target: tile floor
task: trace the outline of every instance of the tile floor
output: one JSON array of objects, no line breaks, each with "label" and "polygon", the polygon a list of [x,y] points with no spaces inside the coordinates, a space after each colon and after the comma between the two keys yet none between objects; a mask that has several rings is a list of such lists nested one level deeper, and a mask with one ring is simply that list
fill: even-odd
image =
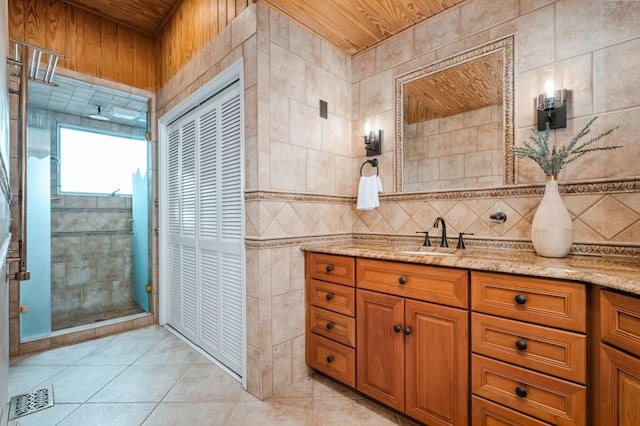
[{"label": "tile floor", "polygon": [[55,406],[9,422],[9,426],[28,425],[110,425],[272,425],[414,425],[414,423],[363,398],[359,395],[316,374],[292,386],[284,392],[266,401],[260,401],[241,389],[241,384],[189,345],[163,327],[153,326],[109,337],[12,359],[9,370],[9,397],[52,384],[54,388]]}]

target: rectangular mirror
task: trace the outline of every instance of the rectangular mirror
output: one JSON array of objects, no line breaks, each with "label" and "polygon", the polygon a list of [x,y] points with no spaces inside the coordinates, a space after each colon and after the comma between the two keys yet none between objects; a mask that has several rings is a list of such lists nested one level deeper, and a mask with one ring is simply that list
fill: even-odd
[{"label": "rectangular mirror", "polygon": [[495,187],[514,183],[514,161],[509,149],[513,142],[513,36],[509,36],[401,76],[396,78],[396,192],[423,192],[427,191]]}]

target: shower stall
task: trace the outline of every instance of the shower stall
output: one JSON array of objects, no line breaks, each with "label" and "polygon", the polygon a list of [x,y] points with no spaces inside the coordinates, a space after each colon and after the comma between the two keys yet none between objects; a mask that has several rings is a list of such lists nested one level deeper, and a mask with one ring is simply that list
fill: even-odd
[{"label": "shower stall", "polygon": [[[27,254],[31,279],[20,284],[21,340],[28,341],[48,336],[59,331],[77,327],[90,327],[96,323],[149,312],[149,195],[150,177],[149,144],[146,138],[146,99],[85,83],[60,77],[60,87],[42,87],[30,86],[27,140],[28,147],[27,180]],[[115,168],[133,154],[125,150],[117,153],[119,157],[113,161],[98,152],[79,154],[77,146],[61,144],[61,136],[67,129],[85,132],[78,143],[83,144],[103,136],[114,136],[140,144],[144,150],[144,165],[129,174],[129,189],[120,191],[121,184],[114,182],[109,190],[84,191],[64,190],[60,179],[75,180],[86,184],[87,177],[69,177],[73,156],[80,157],[76,170],[97,178],[101,167]],[[143,120],[134,120],[131,125],[113,116],[107,121],[87,118],[98,101],[106,105],[105,114],[137,103],[144,105]]]}]

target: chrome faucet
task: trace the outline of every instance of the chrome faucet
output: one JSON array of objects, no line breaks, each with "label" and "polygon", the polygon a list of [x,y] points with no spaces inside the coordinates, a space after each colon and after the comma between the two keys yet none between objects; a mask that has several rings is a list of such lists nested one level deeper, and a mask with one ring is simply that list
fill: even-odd
[{"label": "chrome faucet", "polygon": [[445,220],[441,217],[437,217],[435,221],[434,220],[433,228],[438,228],[439,223],[441,222],[442,224],[442,231],[441,242],[440,247],[449,247],[448,245],[446,231],[446,225]]}]

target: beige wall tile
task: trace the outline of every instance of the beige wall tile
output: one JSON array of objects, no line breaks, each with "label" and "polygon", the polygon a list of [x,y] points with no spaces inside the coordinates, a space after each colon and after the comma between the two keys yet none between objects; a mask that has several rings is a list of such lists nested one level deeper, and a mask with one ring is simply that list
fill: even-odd
[{"label": "beige wall tile", "polygon": [[312,107],[304,103],[293,100],[290,103],[290,131],[289,140],[292,145],[318,150],[322,148],[321,120],[318,113],[318,106]]},{"label": "beige wall tile", "polygon": [[[269,134],[271,140],[285,143],[289,143],[290,131],[289,110],[290,102],[288,97],[277,94],[279,93],[272,92],[270,96],[270,117],[269,121],[270,125]],[[271,147],[268,144],[267,150]]]},{"label": "beige wall tile", "polygon": [[[595,73],[594,78],[596,113],[600,114],[605,112],[640,106],[640,86],[638,79],[634,77],[640,68],[640,38],[635,39],[621,44],[594,52],[594,61]],[[638,7],[637,16],[640,20],[640,7]]]},{"label": "beige wall tile", "polygon": [[277,155],[271,155],[271,165],[270,163],[271,178],[270,189],[276,189],[298,191],[306,192],[306,172],[307,168],[306,159],[306,149],[301,147],[273,142],[272,149]]},{"label": "beige wall tile", "polygon": [[239,46],[250,37],[256,33],[257,17],[256,8],[252,3],[246,8],[244,9],[242,13],[233,20],[231,24],[231,38],[232,48]]},{"label": "beige wall tile", "polygon": [[306,67],[303,59],[274,43],[271,43],[270,50],[270,90],[299,101],[304,102],[306,95],[306,84],[305,80],[306,74]]},{"label": "beige wall tile", "polygon": [[303,335],[304,331],[304,309],[301,308],[304,306],[304,298],[303,291],[297,291],[273,297],[273,319],[272,323],[273,343],[279,344],[296,337]]},{"label": "beige wall tile", "polygon": [[477,0],[466,4],[461,7],[461,36],[465,37],[495,25],[517,17],[519,13],[519,0],[505,0],[498,2],[491,0]]},{"label": "beige wall tile", "polygon": [[287,341],[287,342],[274,346],[273,351],[273,386],[276,394],[278,389],[283,389],[292,383],[292,353],[291,342]]},{"label": "beige wall tile", "polygon": [[308,62],[318,65],[321,63],[321,39],[295,23],[289,21],[289,49],[300,56]]},{"label": "beige wall tile", "polygon": [[359,102],[360,112],[359,117],[365,118],[368,116],[381,112],[391,110],[393,107],[394,95],[392,71],[386,71],[369,78],[363,79],[360,84],[360,98]]},{"label": "beige wall tile", "polygon": [[416,56],[418,56],[459,40],[461,31],[460,18],[460,12],[461,8],[455,8],[439,14],[425,21],[425,23],[415,28],[414,33],[414,49]]},{"label": "beige wall tile", "polygon": [[604,1],[593,1],[567,0],[556,2],[556,20],[557,58],[562,59],[616,44],[640,36],[640,28],[637,24],[640,17],[640,3],[633,1],[620,1],[616,2]]},{"label": "beige wall tile", "polygon": [[286,18],[270,8],[269,25],[269,30],[270,42],[275,43],[284,48],[288,48],[289,36],[289,23],[290,21]]},{"label": "beige wall tile", "polygon": [[349,61],[346,55],[327,43],[322,41],[321,48],[321,64],[324,69],[331,72],[338,77],[347,81],[348,77]]},{"label": "beige wall tile", "polygon": [[335,156],[331,154],[319,151],[312,150],[308,150],[307,157],[308,165],[306,179],[307,177],[307,191],[315,193],[335,193],[336,183],[336,173]]},{"label": "beige wall tile", "polygon": [[376,70],[379,72],[393,67],[414,57],[413,47],[414,41],[414,37],[413,30],[407,30],[381,44],[376,47]]},{"label": "beige wall tile", "polygon": [[[330,73],[317,66],[307,64],[306,69],[306,101],[308,105],[319,109],[319,101],[324,99],[328,104],[328,108],[334,108],[335,95],[334,86],[334,76]],[[329,113],[334,113],[330,109]]]},{"label": "beige wall tile", "polygon": [[447,179],[464,178],[465,156],[466,155],[460,154],[458,155],[453,155],[442,157],[440,159],[440,175],[441,179]]}]

